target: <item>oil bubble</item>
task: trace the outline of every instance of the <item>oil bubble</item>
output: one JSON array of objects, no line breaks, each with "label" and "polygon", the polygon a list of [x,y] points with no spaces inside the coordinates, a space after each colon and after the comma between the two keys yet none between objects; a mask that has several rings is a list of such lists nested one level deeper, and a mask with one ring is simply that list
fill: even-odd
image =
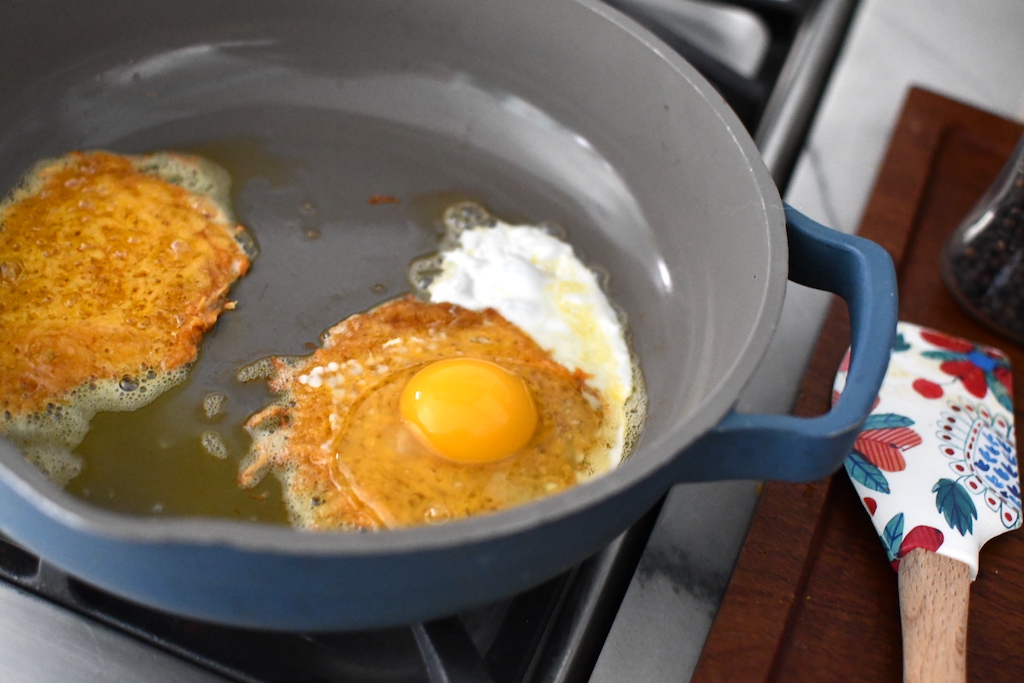
[{"label": "oil bubble", "polygon": [[429,524],[436,524],[443,523],[450,520],[452,516],[449,510],[442,506],[431,506],[424,514],[424,521]]},{"label": "oil bubble", "polygon": [[224,415],[224,406],[227,399],[225,394],[218,392],[212,392],[203,397],[202,406],[203,413],[207,419],[213,420]]},{"label": "oil bubble", "polygon": [[258,379],[268,379],[276,375],[273,363],[272,358],[263,358],[245,366],[239,369],[236,375],[237,382],[246,383]]},{"label": "oil bubble", "polygon": [[0,263],[0,279],[7,282],[13,283],[17,281],[23,272],[23,266],[17,261],[6,262]]},{"label": "oil bubble", "polygon": [[219,459],[225,459],[228,454],[227,447],[220,434],[213,431],[204,431],[200,436],[203,449],[211,455]]}]

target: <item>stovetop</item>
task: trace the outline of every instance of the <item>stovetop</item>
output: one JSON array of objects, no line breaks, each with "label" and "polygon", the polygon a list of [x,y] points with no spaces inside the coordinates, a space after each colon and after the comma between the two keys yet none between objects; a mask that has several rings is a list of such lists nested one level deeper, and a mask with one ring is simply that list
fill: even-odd
[{"label": "stovetop", "polygon": [[[0,537],[0,634],[0,670],[6,680],[64,680],[72,670],[76,680],[403,681],[491,681],[497,683],[588,680],[639,563],[660,551],[649,543],[652,529],[681,522],[657,507],[601,553],[571,571],[510,600],[427,623],[373,631],[320,634],[258,632],[203,624],[148,610],[88,586]],[[777,183],[783,189],[856,0],[604,0],[644,24],[695,65],[716,86],[754,136]]]},{"label": "stovetop", "polygon": [[[572,652],[574,660],[593,662],[598,653],[583,650],[599,646],[604,637],[592,632],[580,639],[584,620],[590,629],[609,624],[658,514],[655,508],[605,550],[573,570],[510,599],[436,620],[402,627],[338,633],[288,633],[241,629],[197,622],[145,608],[81,582],[0,536],[0,576],[7,584],[0,594],[0,603],[19,601],[6,591],[37,595],[79,617],[131,636],[231,680],[266,683],[361,681],[469,681],[511,683],[520,681],[579,680],[584,673],[574,661],[566,661],[559,653]],[[0,672],[4,671],[3,647],[0,643]]]}]

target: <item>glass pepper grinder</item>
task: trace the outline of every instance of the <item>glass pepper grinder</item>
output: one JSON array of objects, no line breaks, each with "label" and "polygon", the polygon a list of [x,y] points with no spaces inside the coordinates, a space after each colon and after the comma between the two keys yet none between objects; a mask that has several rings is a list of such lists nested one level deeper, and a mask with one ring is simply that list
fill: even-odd
[{"label": "glass pepper grinder", "polygon": [[984,323],[1018,343],[1024,343],[1024,137],[1022,137],[1012,155],[993,183],[947,241],[942,258],[942,276],[948,288],[963,307]]}]

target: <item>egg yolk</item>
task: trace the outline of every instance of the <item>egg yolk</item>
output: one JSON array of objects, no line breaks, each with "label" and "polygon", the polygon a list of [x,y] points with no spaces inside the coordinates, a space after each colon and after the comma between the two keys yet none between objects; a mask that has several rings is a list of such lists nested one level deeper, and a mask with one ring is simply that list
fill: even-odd
[{"label": "egg yolk", "polygon": [[402,418],[431,451],[452,461],[472,464],[498,461],[514,453],[529,442],[537,427],[538,413],[529,389],[519,376],[490,361],[467,358],[456,358],[433,362],[417,372],[409,381],[401,394],[399,407]]}]

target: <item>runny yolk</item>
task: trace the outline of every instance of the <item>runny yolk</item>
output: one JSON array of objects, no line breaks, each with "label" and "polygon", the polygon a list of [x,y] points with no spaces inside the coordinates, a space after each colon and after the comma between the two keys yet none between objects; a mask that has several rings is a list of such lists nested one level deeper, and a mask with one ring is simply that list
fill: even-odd
[{"label": "runny yolk", "polygon": [[489,361],[469,358],[454,358],[434,362],[419,370],[409,381],[401,394],[399,407],[402,418],[431,451],[452,461],[469,464],[493,462],[507,457],[526,445],[536,430],[538,414],[528,387],[520,377]]}]

